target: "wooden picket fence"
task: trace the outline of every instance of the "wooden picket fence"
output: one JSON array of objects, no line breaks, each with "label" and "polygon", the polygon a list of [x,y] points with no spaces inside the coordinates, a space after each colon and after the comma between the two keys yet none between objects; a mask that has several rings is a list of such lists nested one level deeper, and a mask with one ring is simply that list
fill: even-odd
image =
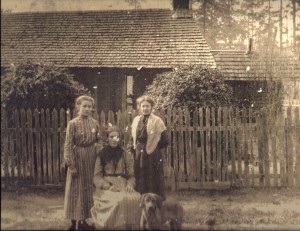
[{"label": "wooden picket fence", "polygon": [[[300,186],[300,136],[299,107],[287,107],[283,110],[267,109],[254,113],[251,108],[233,108],[222,107],[218,108],[199,108],[191,111],[186,108],[172,108],[154,112],[163,119],[166,124],[170,143],[167,149],[167,153],[163,156],[166,188],[173,190],[187,188],[220,188],[233,186],[240,187]],[[10,116],[2,110],[3,121],[1,136],[2,145],[1,160],[1,175],[2,179],[36,185],[62,185],[65,178],[65,173],[63,169],[63,149],[65,137],[66,123],[75,116],[68,110],[27,110],[22,109],[14,111]],[[126,145],[130,137],[132,120],[138,113],[134,111],[102,112],[96,113],[95,117],[104,128],[109,123],[119,125],[122,131],[123,145]]]}]

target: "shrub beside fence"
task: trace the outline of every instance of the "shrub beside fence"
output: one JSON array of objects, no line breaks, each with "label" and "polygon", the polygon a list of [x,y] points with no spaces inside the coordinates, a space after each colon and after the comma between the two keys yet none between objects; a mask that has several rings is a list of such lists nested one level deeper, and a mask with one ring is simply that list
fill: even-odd
[{"label": "shrub beside fence", "polygon": [[[245,186],[267,187],[272,186],[300,186],[300,136],[299,107],[288,107],[283,110],[264,110],[254,114],[251,108],[223,108],[201,108],[191,111],[186,108],[176,108],[154,112],[164,120],[167,127],[170,143],[164,156],[165,183],[168,189],[193,188],[204,188],[210,186],[215,188],[227,185],[240,187]],[[26,110],[15,110],[11,116],[2,111],[3,121],[1,137],[2,142],[1,163],[1,177],[8,180],[12,179],[35,185],[53,184],[57,185],[64,182],[63,159],[63,149],[65,137],[66,124],[74,115],[68,110]],[[103,127],[109,123],[119,125],[123,132],[123,141],[126,146],[131,133],[131,121],[138,114],[134,111],[105,112],[101,111],[94,116]]]}]

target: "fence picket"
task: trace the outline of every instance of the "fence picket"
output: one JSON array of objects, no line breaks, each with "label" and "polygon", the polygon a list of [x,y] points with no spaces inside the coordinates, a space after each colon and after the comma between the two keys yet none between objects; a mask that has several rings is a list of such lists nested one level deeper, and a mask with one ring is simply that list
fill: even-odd
[{"label": "fence picket", "polygon": [[48,183],[52,184],[53,183],[53,158],[52,141],[52,128],[50,116],[50,111],[47,107],[46,112],[46,124],[47,130],[46,128],[47,144],[47,152],[48,176]]},{"label": "fence picket", "polygon": [[166,160],[166,164],[164,165],[166,169],[166,177],[167,185],[169,189],[172,189],[172,183],[174,179],[172,175],[172,169],[171,169],[173,165],[172,164],[172,152],[171,148],[172,142],[171,144],[172,131],[173,127],[172,126],[172,112],[171,108],[168,108],[167,111],[167,122],[168,140],[169,143],[167,149],[167,154],[165,160]]},{"label": "fence picket", "polygon": [[229,115],[230,133],[229,143],[230,145],[230,150],[231,168],[231,179],[232,183],[236,184],[236,168],[235,151],[235,134],[234,117],[234,113],[233,108],[229,108]]},{"label": "fence picket", "polygon": [[5,178],[9,177],[9,153],[8,139],[9,135],[8,124],[7,120],[8,120],[7,116],[7,112],[3,110],[1,111],[2,115],[2,120],[3,118],[2,125],[2,131],[1,137],[3,140],[2,148],[3,148],[2,152],[4,157],[3,156],[4,162],[4,174]]},{"label": "fence picket", "polygon": [[11,170],[10,168],[11,172],[11,175],[14,179],[15,175],[15,157],[14,142],[14,133],[12,131],[9,133],[9,137],[10,151],[10,158]]},{"label": "fence picket", "polygon": [[193,133],[192,148],[191,152],[192,154],[191,162],[191,166],[193,174],[192,177],[192,181],[199,181],[199,177],[198,176],[200,172],[200,160],[198,150],[198,141],[197,143],[198,137],[198,109],[196,108],[193,112]]},{"label": "fence picket", "polygon": [[[265,110],[253,113],[251,108],[247,108],[223,108],[199,108],[191,113],[187,108],[171,108],[154,112],[163,119],[166,125],[169,142],[167,149],[167,154],[163,156],[165,180],[166,188],[173,190],[178,189],[179,184],[184,187],[194,184],[213,183],[208,181],[223,181],[231,180],[236,186],[242,182],[246,186],[299,186],[300,182],[299,129],[299,108],[288,108],[286,115],[283,111]],[[59,184],[63,176],[60,166],[63,162],[63,148],[65,140],[66,121],[70,121],[72,113],[68,110],[60,109],[59,113],[55,110],[44,109],[31,111],[31,110],[18,109],[13,112],[11,119],[3,112],[2,117],[6,118],[2,125],[3,149],[3,168],[0,174],[5,177],[16,177],[20,179],[33,179],[36,184]],[[108,121],[113,124],[118,124],[124,135],[124,145],[126,145],[131,134],[131,122],[138,111],[119,111],[114,114],[111,110],[106,115],[102,110],[100,114],[100,123],[106,125]],[[256,167],[255,154],[258,153],[258,164],[259,172],[255,171]]]},{"label": "fence picket", "polygon": [[249,130],[250,144],[250,167],[251,165],[250,172],[250,178],[251,182],[250,184],[253,188],[254,186],[254,171],[255,165],[254,148],[254,139],[256,127],[256,125],[254,126],[252,126],[252,110],[250,107],[249,111],[249,115],[251,126]]},{"label": "fence picket", "polygon": [[60,120],[59,133],[59,143],[60,141],[59,148],[60,152],[59,159],[59,181],[64,181],[63,176],[64,178],[64,173],[61,171],[64,171],[64,145],[66,133],[66,113],[64,109],[62,107],[60,110],[60,117],[59,122]]},{"label": "fence picket", "polygon": [[292,118],[292,107],[288,107],[287,112],[287,130],[285,130],[290,132],[286,132],[286,136],[287,144],[286,148],[287,162],[287,180],[288,186],[292,186],[294,185],[293,168],[293,143],[292,138],[293,140],[292,131],[293,133]]},{"label": "fence picket", "polygon": [[22,157],[20,141],[20,123],[19,118],[20,118],[18,109],[17,111],[16,109],[14,112],[15,134],[15,152],[17,163],[17,177],[20,178],[21,178],[21,163]]},{"label": "fence picket", "polygon": [[185,107],[184,110],[185,127],[184,131],[185,137],[184,142],[185,140],[185,148],[186,156],[185,154],[186,172],[185,170],[186,174],[185,177],[186,181],[190,181],[193,174],[193,169],[191,168],[192,166],[191,147],[190,122],[190,113],[187,107]]},{"label": "fence picket", "polygon": [[211,108],[211,131],[211,144],[210,142],[212,153],[212,162],[211,160],[212,166],[212,180],[215,181],[217,180],[217,163],[216,146],[216,123],[215,112],[215,108]]},{"label": "fence picket", "polygon": [[36,144],[35,148],[37,167],[36,181],[38,185],[42,184],[42,170],[41,145],[40,127],[40,114],[38,110],[36,108],[34,111],[34,116],[35,124],[34,128],[35,140],[36,140],[35,144]]},{"label": "fence picket", "polygon": [[181,155],[179,155],[179,181],[185,181],[184,157],[185,154],[184,149],[184,143],[183,136],[184,138],[183,131],[183,113],[181,108],[179,108],[178,111],[179,130],[179,135],[178,144],[179,142],[178,149],[180,154],[181,152]]},{"label": "fence picket", "polygon": [[296,159],[295,167],[296,177],[296,185],[299,189],[300,187],[300,150],[300,117],[300,112],[299,108],[295,108],[295,113],[294,111],[295,117],[295,141]]},{"label": "fence picket", "polygon": [[179,151],[178,145],[179,141],[178,143],[178,117],[176,108],[173,108],[172,112],[173,120],[173,140],[172,144],[173,150],[173,162],[174,176],[176,184],[174,186],[175,191],[178,187],[179,177],[179,164],[178,149]]},{"label": "fence picket", "polygon": [[43,177],[43,181],[45,184],[48,180],[47,173],[47,143],[46,132],[45,117],[45,113],[44,109],[41,109],[41,129],[42,147],[42,157]]},{"label": "fence picket", "polygon": [[206,142],[206,167],[207,173],[206,171],[207,177],[207,181],[211,181],[212,180],[211,171],[211,128],[210,124],[211,118],[210,108],[205,108],[205,119],[206,123],[205,124]]},{"label": "fence picket", "polygon": [[221,182],[222,176],[222,127],[222,109],[219,107],[217,110],[217,117],[216,124],[217,128],[216,133],[217,133],[216,140],[217,138],[216,150],[217,148],[216,152],[217,168],[216,167],[217,173],[217,178],[218,182]]},{"label": "fence picket", "polygon": [[229,142],[228,137],[228,131],[229,133],[228,126],[228,108],[224,108],[223,111],[223,128],[224,126],[223,137],[224,142],[223,145],[224,145],[223,152],[223,158],[222,175],[222,181],[227,181],[228,179],[228,143]]},{"label": "fence picket", "polygon": [[285,127],[285,119],[283,115],[284,111],[280,111],[282,112],[279,115],[279,124],[278,137],[277,142],[278,140],[278,152],[280,163],[280,186],[286,186],[286,145],[285,140],[286,142],[285,132],[286,128]]},{"label": "fence picket", "polygon": [[32,113],[30,109],[27,110],[27,114],[28,134],[28,149],[29,159],[30,177],[34,179],[35,179],[34,168],[34,158],[33,153],[34,155],[33,148],[33,129],[32,124],[33,126],[32,117]]},{"label": "fence picket", "polygon": [[278,119],[277,114],[278,116],[278,112],[277,110],[274,114],[274,119],[275,123],[271,135],[270,133],[271,143],[271,151],[270,153],[272,154],[273,160],[272,164],[273,168],[272,175],[273,173],[273,182],[274,186],[278,186],[278,179],[277,162],[277,154],[276,138],[278,134]]},{"label": "fence picket", "polygon": [[200,160],[201,162],[201,180],[203,184],[206,180],[205,172],[206,170],[206,165],[205,152],[204,131],[204,108],[200,107],[202,108],[199,108],[199,116],[200,134],[200,145],[201,143],[200,150],[199,154],[201,158]]},{"label": "fence picket", "polygon": [[59,181],[59,170],[58,172],[59,167],[59,163],[58,158],[59,160],[58,140],[58,114],[56,109],[55,108],[52,112],[52,131],[53,149],[53,178],[54,184],[57,184]]},{"label": "fence picket", "polygon": [[26,136],[26,126],[27,128],[26,119],[26,113],[24,109],[21,109],[21,139],[22,159],[23,157],[22,162],[23,176],[23,180],[26,180],[27,178],[27,153]]},{"label": "fence picket", "polygon": [[238,180],[239,180],[238,184],[242,184],[243,180],[242,171],[242,165],[241,158],[244,153],[243,146],[242,146],[243,144],[241,140],[239,138],[244,139],[242,131],[243,130],[242,125],[240,121],[240,112],[239,108],[235,108],[234,112],[235,114],[236,128],[235,139],[234,139],[236,143],[236,150],[237,164]]}]

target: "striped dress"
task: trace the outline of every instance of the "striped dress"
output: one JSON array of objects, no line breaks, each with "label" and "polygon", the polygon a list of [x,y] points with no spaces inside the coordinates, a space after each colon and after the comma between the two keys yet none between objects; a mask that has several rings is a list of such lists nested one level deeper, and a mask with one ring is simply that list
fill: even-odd
[{"label": "striped dress", "polygon": [[[64,159],[68,168],[65,191],[64,209],[66,219],[81,220],[91,217],[90,210],[93,204],[93,190],[94,192],[93,181],[94,169],[97,153],[102,149],[101,134],[98,122],[94,118],[79,116],[70,121],[67,126],[64,150]],[[78,173],[77,177],[72,177],[71,171],[76,169]]]},{"label": "striped dress", "polygon": [[[94,205],[91,210],[92,218],[97,229],[113,229],[124,228],[128,225],[138,228],[140,220],[140,194],[136,192],[129,193],[124,191],[125,185],[131,185],[134,189],[135,183],[132,155],[128,153],[120,147],[114,148],[108,146],[101,151],[99,157],[97,157],[95,168],[94,183],[96,187],[94,195]],[[122,191],[118,192],[114,192],[110,190],[104,189],[101,187],[108,182],[112,185],[116,186]],[[105,158],[113,156],[120,156],[116,158]]]}]

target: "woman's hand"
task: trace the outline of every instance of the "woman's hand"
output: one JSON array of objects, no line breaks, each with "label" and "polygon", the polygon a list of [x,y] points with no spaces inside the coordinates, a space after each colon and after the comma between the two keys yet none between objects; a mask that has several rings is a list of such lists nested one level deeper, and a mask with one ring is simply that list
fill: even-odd
[{"label": "woman's hand", "polygon": [[104,182],[101,188],[104,190],[109,190],[112,185],[108,182]]},{"label": "woman's hand", "polygon": [[116,192],[120,192],[121,191],[119,187],[113,185],[108,189],[111,191]]},{"label": "woman's hand", "polygon": [[131,193],[135,191],[134,188],[130,185],[128,185],[126,186],[124,191],[127,192]]}]

